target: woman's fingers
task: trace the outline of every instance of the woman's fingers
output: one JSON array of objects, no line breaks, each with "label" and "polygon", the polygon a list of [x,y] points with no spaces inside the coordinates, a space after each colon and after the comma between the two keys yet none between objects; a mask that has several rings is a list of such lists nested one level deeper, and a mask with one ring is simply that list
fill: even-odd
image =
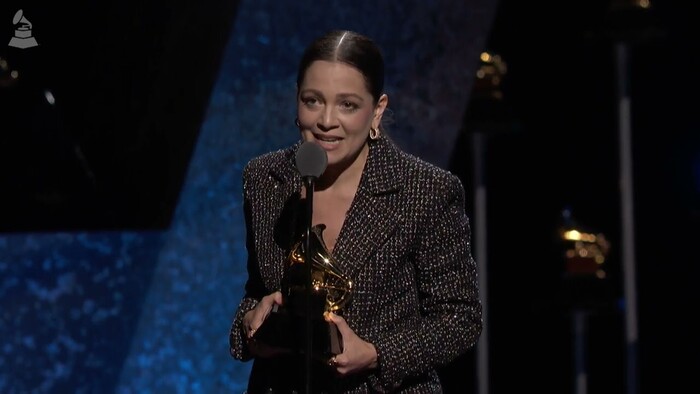
[{"label": "woman's fingers", "polygon": [[375,347],[358,336],[347,323],[344,318],[332,313],[325,314],[326,320],[335,324],[342,337],[343,343],[343,352],[335,356],[328,360],[329,366],[335,369],[338,374],[346,375],[377,367],[377,352]]},{"label": "woman's fingers", "polygon": [[252,310],[248,312],[244,318],[243,323],[247,338],[251,338],[259,328],[270,313],[275,304],[282,305],[282,296],[281,292],[277,291],[262,298],[256,307]]},{"label": "woman's fingers", "polygon": [[257,319],[254,329],[257,329],[267,317],[271,313],[272,309],[275,304],[282,305],[282,296],[281,292],[277,291],[266,296],[262,299],[259,305],[261,313],[256,315]]}]

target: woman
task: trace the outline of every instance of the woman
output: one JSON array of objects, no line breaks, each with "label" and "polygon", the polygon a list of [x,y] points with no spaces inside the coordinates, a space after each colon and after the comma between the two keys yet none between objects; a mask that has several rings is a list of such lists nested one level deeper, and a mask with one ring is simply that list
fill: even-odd
[{"label": "woman", "polygon": [[[344,308],[342,316],[331,313],[325,318],[337,326],[343,340],[343,352],[329,360],[329,366],[314,364],[312,388],[317,392],[442,392],[436,369],[473,347],[481,332],[481,306],[478,296],[476,268],[470,249],[470,229],[464,209],[464,190],[457,176],[401,151],[385,134],[381,122],[389,99],[383,92],[384,63],[379,48],[368,38],[350,31],[332,31],[314,41],[306,50],[300,62],[297,79],[297,124],[303,141],[314,141],[326,151],[329,163],[316,182],[313,197],[312,223],[325,225],[322,239],[338,265],[356,283],[351,302]],[[303,392],[303,362],[292,356],[279,354],[250,340],[275,305],[283,302],[280,290],[288,255],[299,228],[298,208],[305,191],[293,159],[302,140],[293,146],[255,158],[245,168],[243,177],[249,257],[246,290],[231,327],[230,350],[233,357],[244,361],[255,358],[247,392]]]}]

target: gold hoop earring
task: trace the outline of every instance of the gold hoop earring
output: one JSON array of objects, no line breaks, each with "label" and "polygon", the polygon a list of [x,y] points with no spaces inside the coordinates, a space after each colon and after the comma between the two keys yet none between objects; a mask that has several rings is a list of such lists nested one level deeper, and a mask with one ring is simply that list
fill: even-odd
[{"label": "gold hoop earring", "polygon": [[369,138],[373,140],[375,140],[379,138],[380,134],[379,130],[376,128],[371,127],[369,133]]}]

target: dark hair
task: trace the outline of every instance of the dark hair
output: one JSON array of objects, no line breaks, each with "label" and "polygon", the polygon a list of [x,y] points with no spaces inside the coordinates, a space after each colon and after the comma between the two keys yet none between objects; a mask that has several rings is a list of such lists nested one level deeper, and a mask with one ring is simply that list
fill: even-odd
[{"label": "dark hair", "polygon": [[379,99],[383,91],[384,79],[384,61],[379,47],[369,38],[358,33],[345,30],[333,30],[316,39],[306,48],[299,65],[297,79],[297,86],[301,86],[307,70],[311,63],[318,60],[337,62],[341,62],[355,67],[363,74],[367,88],[373,97],[376,103]]}]

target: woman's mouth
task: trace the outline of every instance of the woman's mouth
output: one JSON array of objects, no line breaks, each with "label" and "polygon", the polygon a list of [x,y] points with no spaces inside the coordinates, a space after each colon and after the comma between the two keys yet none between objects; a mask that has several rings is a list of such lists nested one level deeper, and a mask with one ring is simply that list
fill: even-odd
[{"label": "woman's mouth", "polygon": [[333,148],[337,146],[342,140],[343,139],[338,137],[326,136],[314,135],[314,137],[321,146],[325,148]]}]

